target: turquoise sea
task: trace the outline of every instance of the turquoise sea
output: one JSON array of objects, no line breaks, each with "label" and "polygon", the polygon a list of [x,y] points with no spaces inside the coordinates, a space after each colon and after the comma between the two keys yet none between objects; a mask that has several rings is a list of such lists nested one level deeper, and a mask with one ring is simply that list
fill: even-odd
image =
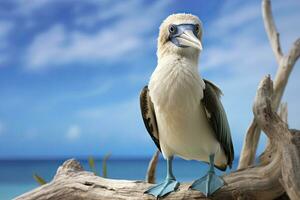
[{"label": "turquoise sea", "polygon": [[[38,186],[38,185],[33,178],[33,174],[36,173],[48,181],[50,181],[55,174],[57,168],[67,159],[58,159],[42,160],[0,160],[0,200],[10,200],[17,196]],[[127,159],[116,159],[112,158],[107,161],[108,177],[118,179],[143,180],[148,166],[149,158]],[[196,179],[203,175],[209,167],[204,163],[193,161],[187,161],[180,159],[175,159],[173,164],[174,168],[174,173],[178,181],[191,181]],[[157,169],[157,181],[161,181],[165,175],[165,164],[164,160],[160,160]],[[101,160],[96,160],[96,167],[101,176],[101,168],[102,164]],[[87,171],[89,169],[87,160],[80,160],[80,162]],[[238,159],[236,157],[233,168],[235,170]],[[221,175],[223,172],[218,171]]]}]

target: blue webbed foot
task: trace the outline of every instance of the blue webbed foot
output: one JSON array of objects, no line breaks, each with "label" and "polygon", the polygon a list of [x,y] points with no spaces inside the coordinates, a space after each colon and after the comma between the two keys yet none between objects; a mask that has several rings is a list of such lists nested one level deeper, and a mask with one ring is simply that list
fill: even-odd
[{"label": "blue webbed foot", "polygon": [[179,184],[175,179],[166,179],[165,181],[150,188],[146,191],[145,192],[145,193],[150,194],[158,198],[161,197],[162,197],[174,191],[178,188]]},{"label": "blue webbed foot", "polygon": [[190,187],[191,189],[200,191],[200,192],[204,193],[206,197],[210,196],[212,194],[224,185],[224,183],[223,179],[211,172],[210,172],[203,177],[195,181]]}]

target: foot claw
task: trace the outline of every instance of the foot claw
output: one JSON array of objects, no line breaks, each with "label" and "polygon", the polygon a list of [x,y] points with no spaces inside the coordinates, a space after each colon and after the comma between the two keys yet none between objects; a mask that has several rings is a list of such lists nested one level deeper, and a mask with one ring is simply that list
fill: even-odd
[{"label": "foot claw", "polygon": [[212,173],[210,173],[195,181],[190,187],[190,189],[196,190],[201,192],[205,194],[206,198],[207,197],[211,195],[220,188],[224,185],[224,183],[223,179]]},{"label": "foot claw", "polygon": [[175,180],[165,180],[164,182],[156,185],[150,188],[146,191],[143,193],[154,195],[152,196],[158,197],[156,198],[162,197],[174,191],[178,188],[179,184],[180,183]]}]

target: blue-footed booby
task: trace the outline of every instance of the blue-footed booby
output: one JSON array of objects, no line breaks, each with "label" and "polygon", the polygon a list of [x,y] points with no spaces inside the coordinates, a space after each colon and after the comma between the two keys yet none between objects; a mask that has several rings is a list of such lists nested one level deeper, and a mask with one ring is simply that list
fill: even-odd
[{"label": "blue-footed booby", "polygon": [[189,188],[203,192],[207,197],[224,185],[222,178],[215,175],[214,167],[225,171],[228,165],[231,169],[234,153],[230,130],[225,112],[220,100],[221,90],[211,82],[202,78],[198,71],[198,61],[199,55],[202,50],[201,40],[203,31],[201,22],[198,17],[190,14],[173,14],[166,18],[160,27],[157,51],[158,64],[151,76],[148,86],[145,86],[140,95],[140,103],[142,115],[146,128],[157,147],[161,151],[163,156],[167,161],[167,175],[165,181],[150,188],[144,192],[158,197],[162,197],[176,190],[179,185],[172,171],[172,160],[175,155],[187,160],[191,160],[204,161],[210,165],[209,170],[205,176],[195,181]]}]

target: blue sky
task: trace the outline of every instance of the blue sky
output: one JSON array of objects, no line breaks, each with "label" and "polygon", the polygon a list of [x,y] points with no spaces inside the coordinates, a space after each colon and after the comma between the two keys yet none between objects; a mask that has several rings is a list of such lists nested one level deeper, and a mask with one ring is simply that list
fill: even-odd
[{"label": "blue sky", "polygon": [[[266,74],[274,75],[277,66],[265,33],[262,21],[260,0],[247,1],[237,0],[217,1],[191,0],[186,1],[174,0],[155,1],[137,0],[120,1],[112,0],[89,0],[85,1],[57,0],[7,0],[0,3],[0,158],[25,158],[68,157],[75,156],[84,157],[88,155],[100,156],[110,151],[115,156],[150,156],[155,150],[155,146],[144,128],[139,109],[139,91],[147,82],[156,65],[156,40],[160,23],[170,14],[180,12],[192,13],[199,16],[204,25],[203,46],[204,50],[200,58],[199,70],[203,77],[216,83],[224,92],[223,102],[229,118],[235,149],[239,155],[246,129],[252,117],[252,103],[259,80]],[[300,36],[300,2],[296,0],[279,1],[273,0],[273,9],[277,26],[280,31],[283,50],[287,52],[293,41]],[[291,76],[284,98],[288,102],[290,127],[300,128],[299,112],[300,84],[300,67],[298,62]],[[260,144],[260,151],[264,147]]]}]

